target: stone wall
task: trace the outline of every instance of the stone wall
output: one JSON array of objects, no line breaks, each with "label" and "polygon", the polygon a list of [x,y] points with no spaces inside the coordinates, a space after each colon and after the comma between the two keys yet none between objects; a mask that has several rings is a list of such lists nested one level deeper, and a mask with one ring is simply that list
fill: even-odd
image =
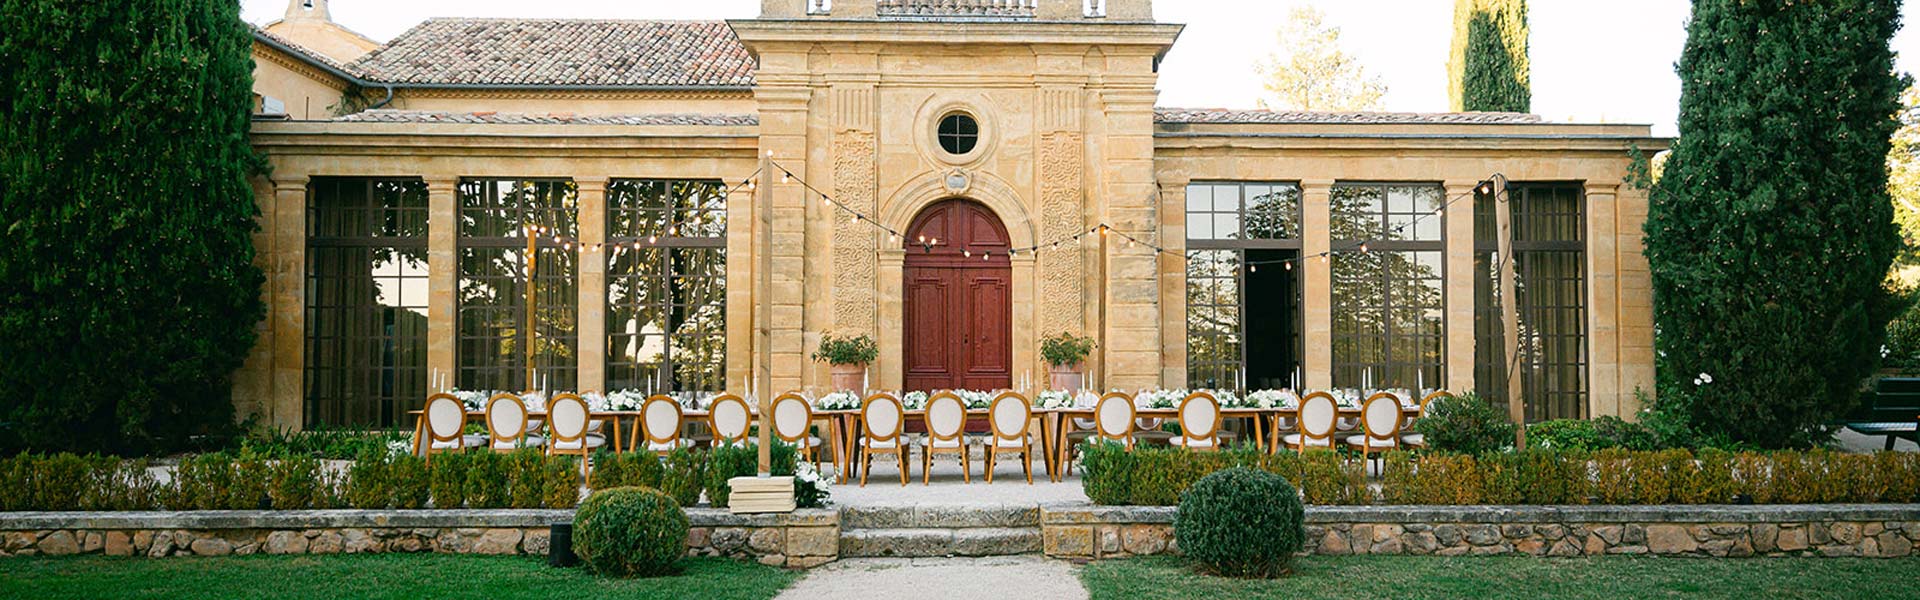
[{"label": "stone wall", "polygon": [[[88,513],[82,512],[0,513],[0,556],[95,554],[147,557],[408,552],[545,555],[549,548],[550,524],[572,522],[572,510],[417,510],[213,511]],[[784,515],[734,515],[722,509],[690,509],[689,555],[749,558],[769,565],[803,568],[830,562],[838,555],[839,511],[803,510]]]},{"label": "stone wall", "polygon": [[[1906,557],[1920,541],[1920,505],[1785,505],[1781,506],[1683,506],[1533,507],[1505,506],[1429,507],[1312,507],[1306,512],[1308,554],[1376,554],[1449,556],[1518,555],[1563,557],[1613,555],[1707,556],[1716,557],[1784,556]],[[1175,507],[1114,507],[1075,505],[1042,508],[1043,551],[1056,558],[1093,559],[1179,552],[1172,530]]]}]

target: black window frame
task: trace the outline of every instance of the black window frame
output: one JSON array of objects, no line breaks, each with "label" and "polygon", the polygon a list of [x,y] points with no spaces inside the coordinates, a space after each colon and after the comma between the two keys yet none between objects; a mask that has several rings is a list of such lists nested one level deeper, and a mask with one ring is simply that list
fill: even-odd
[{"label": "black window frame", "polygon": [[[525,390],[543,386],[549,390],[576,390],[578,381],[580,253],[574,243],[579,233],[579,199],[577,182],[568,178],[534,177],[472,177],[461,179],[455,192],[459,225],[456,232],[455,363],[455,387],[472,390]],[[524,278],[527,241],[523,234],[529,224],[548,228],[534,240],[537,261],[534,282],[542,326],[539,337],[540,343],[534,357],[539,382],[526,381],[524,334],[527,329]],[[559,185],[560,206],[514,207],[491,204],[502,184]],[[511,298],[502,304],[469,302],[469,286],[488,285],[485,280],[511,282]],[[510,265],[513,275],[480,277],[470,275],[470,261],[481,260],[481,253],[497,253]],[[512,334],[480,335],[469,332],[470,319],[484,319],[490,314],[511,320]],[[481,354],[500,356],[498,361],[481,361]],[[571,335],[555,335],[551,332],[569,330]],[[482,228],[491,223],[499,229]]]},{"label": "black window frame", "polygon": [[[1516,312],[1521,324],[1521,392],[1527,422],[1564,418],[1586,418],[1591,402],[1591,358],[1588,331],[1591,307],[1588,296],[1592,283],[1587,269],[1588,219],[1584,181],[1540,181],[1509,182],[1505,190],[1512,205],[1513,247],[1516,294],[1521,300]],[[1504,327],[1497,268],[1498,234],[1492,196],[1475,191],[1475,370],[1476,388],[1486,397],[1504,404],[1509,401],[1504,363]],[[1545,212],[1530,210],[1542,204],[1533,200],[1537,194],[1553,190],[1569,192],[1571,211]],[[1572,303],[1539,304],[1543,296],[1528,291],[1544,279],[1563,286],[1571,282],[1575,288],[1544,295],[1550,298],[1572,298]],[[1573,259],[1574,277],[1567,277],[1541,259],[1562,260]],[[1548,332],[1530,335],[1537,323],[1547,323]],[[1571,360],[1553,360],[1554,356],[1565,357],[1567,348],[1577,348]],[[1576,379],[1575,388],[1552,385]]]},{"label": "black window frame", "polygon": [[[432,302],[428,261],[428,189],[420,178],[390,177],[313,177],[308,184],[306,200],[304,326],[302,378],[303,420],[306,427],[374,426],[383,428],[402,425],[407,411],[420,407],[430,387],[426,348],[430,343],[426,312]],[[398,297],[394,305],[362,304],[339,295],[356,293],[349,286],[322,283],[323,271],[340,266],[327,280],[347,274],[346,262],[365,263],[381,251],[417,264],[390,276],[368,274],[377,292],[380,279],[394,280]],[[354,187],[359,189],[358,206],[327,205]],[[406,283],[413,280],[423,288],[419,304],[407,304]],[[383,203],[381,186],[402,186],[410,189],[393,190],[401,204]],[[362,351],[373,344],[381,348],[376,352],[362,352],[360,358],[346,358],[357,345]],[[408,328],[398,321],[417,308],[414,326]]]},{"label": "black window frame", "polygon": [[[1444,387],[1448,367],[1446,353],[1447,301],[1446,218],[1449,198],[1443,183],[1427,181],[1338,181],[1329,188],[1329,240],[1334,253],[1330,256],[1329,279],[1330,341],[1332,345],[1330,377],[1335,387],[1359,388],[1366,382],[1378,389],[1424,385],[1427,389]],[[1413,279],[1392,276],[1391,269],[1379,269],[1379,301],[1371,305],[1383,315],[1379,335],[1356,330],[1342,334],[1341,262],[1356,260],[1366,253],[1409,254],[1417,265],[1421,253],[1437,257],[1437,274],[1417,279],[1437,282],[1438,296],[1436,304],[1416,306],[1396,304],[1396,285]],[[1345,190],[1363,188],[1379,189],[1380,207],[1373,227],[1356,236],[1340,237],[1337,231],[1339,195]],[[1393,313],[1407,310],[1436,311],[1440,317],[1434,333],[1398,333]],[[1416,204],[1409,210],[1394,210],[1391,198],[1393,188],[1422,189],[1434,194],[1439,206],[1423,207]],[[1428,338],[1435,361],[1401,360],[1394,348],[1406,337]],[[1353,345],[1357,350],[1363,338],[1377,338],[1380,355],[1376,362],[1341,356],[1342,337],[1354,339]],[[1406,239],[1395,236],[1417,236],[1424,222],[1432,221],[1437,237],[1426,239]],[[1409,368],[1417,373],[1412,377],[1396,377],[1395,372]],[[1362,374],[1372,372],[1371,382]]]},{"label": "black window frame", "polygon": [[[618,178],[609,182],[606,202],[609,250],[606,254],[607,316],[605,368],[607,389],[640,389],[717,392],[726,390],[726,329],[727,183],[718,179]],[[719,330],[698,335],[719,346],[716,361],[702,365],[680,362],[675,339],[686,321],[673,318],[682,309],[690,311],[703,306],[718,306]],[[656,364],[615,354],[635,338],[645,339],[647,334],[615,332],[616,316],[621,310],[639,310],[643,308],[659,309],[665,321],[660,334],[662,360]],[[706,284],[718,286],[718,296],[705,304],[682,302],[678,281],[694,278],[718,280]],[[679,269],[689,263],[675,259],[700,253],[709,253],[717,263],[719,275],[690,277]],[[647,282],[648,289],[667,292],[663,302],[622,302],[619,293],[630,293],[632,279]],[[628,205],[627,198],[644,199],[643,186],[660,186],[667,191],[657,197],[673,199],[675,205]],[[672,191],[675,186],[700,186],[711,193],[704,202],[689,207],[680,203],[689,197]],[[701,368],[701,376],[690,376],[689,368]],[[637,271],[643,265],[651,271]],[[663,219],[646,215],[665,215]]]},{"label": "black window frame", "polygon": [[[1185,227],[1187,250],[1187,312],[1186,316],[1188,352],[1186,369],[1189,386],[1230,389],[1242,383],[1253,388],[1253,381],[1239,382],[1234,375],[1245,372],[1247,363],[1249,302],[1246,269],[1259,267],[1248,263],[1247,251],[1252,250],[1292,250],[1297,259],[1303,247],[1304,219],[1304,195],[1299,180],[1196,180],[1188,183],[1185,204],[1180,207],[1188,220],[1202,214],[1212,219],[1217,215],[1234,214],[1237,231],[1229,238],[1210,233],[1208,237],[1194,238],[1192,226]],[[1291,238],[1248,237],[1248,191],[1260,187],[1271,189],[1292,189]],[[1303,367],[1304,269],[1290,268],[1283,264],[1269,264],[1267,268],[1280,269],[1291,273],[1295,297],[1291,302],[1295,308],[1288,317],[1293,320],[1291,344],[1296,368]],[[1210,312],[1230,308],[1235,310],[1233,330],[1230,334],[1195,334],[1192,326],[1197,308]],[[1231,337],[1236,350],[1232,360],[1197,360],[1194,351],[1196,335],[1203,337]],[[1232,281],[1235,304],[1222,303],[1217,300],[1203,304],[1195,304],[1195,280]],[[1194,268],[1203,253],[1230,253],[1233,271],[1231,278],[1214,275],[1194,277]],[[1221,188],[1232,188],[1237,196],[1233,211],[1221,211],[1214,195]],[[1194,191],[1198,185],[1208,188],[1207,210],[1194,210]]]},{"label": "black window frame", "polygon": [[982,135],[979,120],[972,115],[963,111],[953,111],[942,116],[936,126],[936,142],[944,152],[954,156],[967,156],[977,149]]}]

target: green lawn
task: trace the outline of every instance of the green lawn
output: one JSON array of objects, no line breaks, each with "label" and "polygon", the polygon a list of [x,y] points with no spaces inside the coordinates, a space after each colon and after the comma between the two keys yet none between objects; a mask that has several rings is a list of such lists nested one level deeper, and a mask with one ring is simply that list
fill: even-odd
[{"label": "green lawn", "polygon": [[1763,559],[1609,558],[1549,559],[1518,557],[1457,558],[1368,556],[1360,557],[1308,557],[1297,562],[1294,576],[1272,581],[1240,580],[1197,575],[1179,558],[1159,557],[1093,562],[1080,575],[1095,600],[1117,600],[1148,597],[1160,599],[1321,599],[1354,600],[1368,598],[1470,598],[1474,600],[1558,598],[1587,598],[1613,600],[1645,598],[1726,598],[1744,600],[1768,600],[1783,598],[1920,598],[1920,559]]},{"label": "green lawn", "polygon": [[713,558],[690,558],[682,563],[683,571],[677,576],[652,579],[617,580],[600,578],[582,569],[555,569],[536,558],[416,554],[380,555],[270,556],[159,559],[88,557],[44,558],[0,558],[0,598],[33,598],[39,600],[112,598],[302,599],[331,600],[370,598],[414,599],[433,598],[544,599],[548,598],[754,600],[769,599],[799,576],[795,573],[742,561]]}]

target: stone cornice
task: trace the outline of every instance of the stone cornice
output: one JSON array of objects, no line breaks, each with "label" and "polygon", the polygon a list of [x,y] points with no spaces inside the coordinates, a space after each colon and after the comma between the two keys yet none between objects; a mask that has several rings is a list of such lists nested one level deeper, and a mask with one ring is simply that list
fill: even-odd
[{"label": "stone cornice", "polygon": [[334,89],[345,91],[348,87],[348,82],[314,67],[308,60],[290,55],[266,45],[256,42],[253,46],[252,56],[282,67]]}]

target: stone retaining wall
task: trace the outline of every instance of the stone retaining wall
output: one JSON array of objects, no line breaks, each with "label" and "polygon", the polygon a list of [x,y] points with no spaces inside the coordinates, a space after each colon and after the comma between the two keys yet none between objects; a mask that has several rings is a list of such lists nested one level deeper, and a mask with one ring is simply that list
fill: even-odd
[{"label": "stone retaining wall", "polygon": [[[421,510],[201,511],[179,512],[36,512],[0,513],[0,556],[99,554],[118,556],[194,556],[408,552],[546,555],[551,524],[572,522],[571,510]],[[691,526],[688,538],[689,554],[750,558],[769,565],[805,568],[833,561],[838,553],[839,511],[805,510],[783,515],[734,515],[724,510],[697,508],[687,510]]]},{"label": "stone retaining wall", "polygon": [[[1331,554],[1587,556],[1635,555],[1738,557],[1759,556],[1829,556],[1902,557],[1911,555],[1920,538],[1920,505],[1782,505],[1778,506],[1557,506],[1312,507],[1307,510],[1307,553]],[[1178,552],[1172,529],[1175,507],[1118,507],[1069,505],[1042,507],[1043,551],[1056,558],[1094,559]]]}]

